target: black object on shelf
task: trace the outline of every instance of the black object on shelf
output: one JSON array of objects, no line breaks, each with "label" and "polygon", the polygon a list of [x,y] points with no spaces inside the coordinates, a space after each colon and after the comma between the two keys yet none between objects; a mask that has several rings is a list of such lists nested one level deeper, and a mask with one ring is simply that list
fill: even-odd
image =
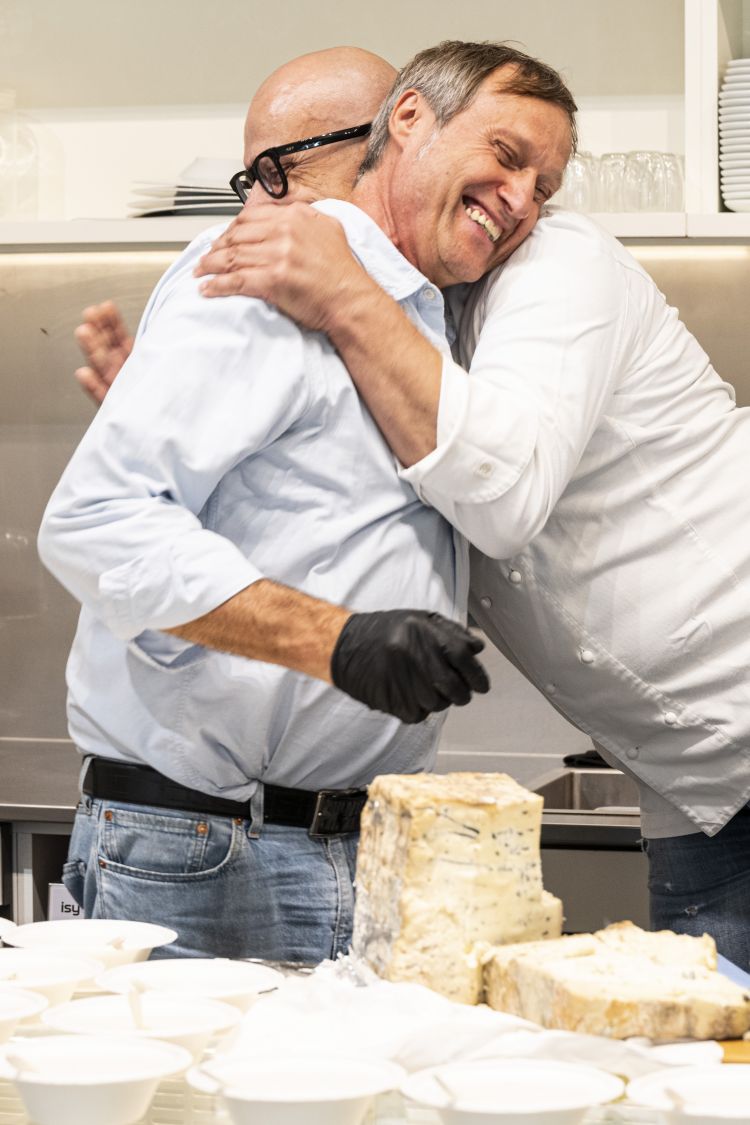
[{"label": "black object on shelf", "polygon": [[563,758],[563,763],[565,766],[578,768],[599,768],[606,769],[613,768],[604,759],[597,750],[593,749],[583,752],[575,753],[568,755]]}]

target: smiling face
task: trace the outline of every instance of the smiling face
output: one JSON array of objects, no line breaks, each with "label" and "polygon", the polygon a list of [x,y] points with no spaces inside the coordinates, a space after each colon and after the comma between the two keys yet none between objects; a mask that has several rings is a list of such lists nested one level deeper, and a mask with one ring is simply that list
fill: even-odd
[{"label": "smiling face", "polygon": [[484,80],[471,104],[440,128],[422,95],[409,90],[394,111],[391,134],[399,151],[389,189],[392,237],[404,255],[437,285],[443,286],[462,281],[474,281],[506,258],[532,230],[542,206],[559,187],[571,149],[571,124],[565,111],[557,104],[534,97],[502,92],[502,72],[495,72]]}]

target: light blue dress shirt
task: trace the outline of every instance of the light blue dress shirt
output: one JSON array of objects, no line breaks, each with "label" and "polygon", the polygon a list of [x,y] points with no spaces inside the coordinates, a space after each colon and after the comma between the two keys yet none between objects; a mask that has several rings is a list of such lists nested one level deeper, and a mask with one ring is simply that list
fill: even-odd
[{"label": "light blue dress shirt", "polygon": [[[192,645],[160,630],[192,621],[263,576],[362,612],[399,607],[425,608],[464,620],[467,572],[464,543],[437,512],[418,501],[328,339],[303,330],[262,301],[241,298],[203,299],[191,271],[218,232],[216,227],[194,241],[161,279],[146,308],[133,353],[77,450],[48,505],[38,540],[43,561],[83,607],[68,667],[70,732],[82,752],[148,764],[187,786],[232,799],[249,799],[259,781],[305,788],[363,786],[377,773],[418,771],[432,766],[442,716],[413,727],[367,708],[322,682],[283,668]],[[319,207],[342,222],[354,254],[434,344],[446,351],[440,292],[404,259],[373,221],[351,204],[328,200]]]}]

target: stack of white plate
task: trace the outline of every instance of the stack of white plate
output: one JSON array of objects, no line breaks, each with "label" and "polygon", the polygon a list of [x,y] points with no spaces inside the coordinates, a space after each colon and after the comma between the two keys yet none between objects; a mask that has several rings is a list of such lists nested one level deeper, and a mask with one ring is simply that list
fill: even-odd
[{"label": "stack of white plate", "polygon": [[724,203],[729,210],[740,212],[750,212],[750,58],[730,60],[719,96],[719,137],[721,180],[721,192]]},{"label": "stack of white plate", "polygon": [[174,215],[191,216],[236,215],[242,207],[241,202],[229,185],[230,177],[242,167],[240,157],[231,160],[196,158],[179,176],[176,183],[152,182],[139,182],[132,185],[132,198],[130,202],[130,217],[154,217]]}]

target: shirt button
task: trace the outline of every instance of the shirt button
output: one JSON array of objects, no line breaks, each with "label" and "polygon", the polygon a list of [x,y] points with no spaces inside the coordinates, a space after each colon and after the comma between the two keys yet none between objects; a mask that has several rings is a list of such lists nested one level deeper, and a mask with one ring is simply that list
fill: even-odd
[{"label": "shirt button", "polygon": [[590,650],[586,649],[581,649],[579,654],[579,658],[582,663],[589,665],[595,663],[595,657],[594,653]]},{"label": "shirt button", "polygon": [[475,469],[476,475],[486,478],[492,475],[494,468],[493,463],[486,461],[478,464]]},{"label": "shirt button", "polygon": [[482,596],[480,599],[480,603],[484,609],[488,609],[492,607],[492,599],[488,596]]},{"label": "shirt button", "polygon": [[663,716],[665,724],[671,725],[675,725],[678,720],[677,714],[673,711],[667,711]]},{"label": "shirt button", "polygon": [[519,584],[523,581],[523,577],[520,571],[514,569],[510,571],[508,576],[511,583],[515,584]]},{"label": "shirt button", "polygon": [[434,290],[430,288],[425,288],[423,291],[424,298],[428,301],[432,301],[436,299],[436,294]]},{"label": "shirt button", "polygon": [[639,754],[639,747],[628,747],[625,752],[625,756],[630,760],[634,760],[638,758]]},{"label": "shirt button", "polygon": [[544,689],[545,693],[549,695],[553,695],[556,693],[557,689],[556,685],[553,683],[546,684]]}]

